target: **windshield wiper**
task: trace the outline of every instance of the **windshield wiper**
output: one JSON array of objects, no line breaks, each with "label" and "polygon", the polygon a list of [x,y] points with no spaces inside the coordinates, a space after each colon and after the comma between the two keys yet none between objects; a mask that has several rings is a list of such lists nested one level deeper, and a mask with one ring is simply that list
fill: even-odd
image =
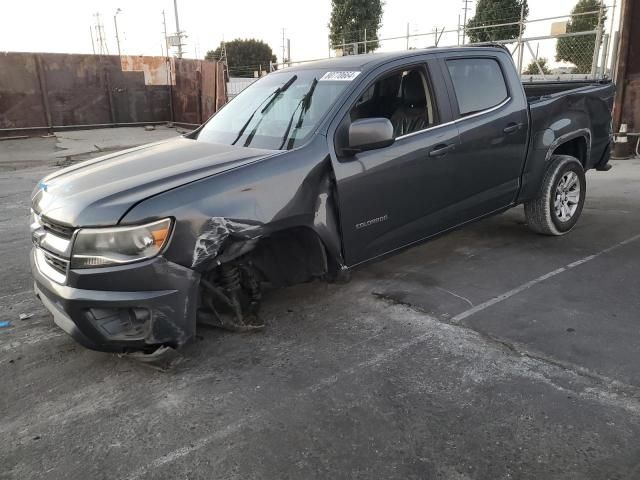
[{"label": "windshield wiper", "polygon": [[[295,129],[301,129],[303,117],[310,107],[313,94],[318,81],[315,77],[309,89],[301,99],[292,113],[285,132],[282,138],[282,142],[278,149],[281,150],[284,146],[290,133],[294,118],[298,109],[302,106]],[[296,137],[292,137],[287,144],[287,151],[291,148]]]},{"label": "windshield wiper", "polygon": [[[245,131],[259,109],[261,114],[272,104],[279,94],[287,90],[293,82],[297,79],[297,75],[293,75],[285,84],[277,88],[263,100],[253,112],[244,124],[239,132],[237,136],[231,144],[231,145],[235,145],[237,141],[241,138]],[[268,103],[260,110],[263,105],[268,101]]]}]

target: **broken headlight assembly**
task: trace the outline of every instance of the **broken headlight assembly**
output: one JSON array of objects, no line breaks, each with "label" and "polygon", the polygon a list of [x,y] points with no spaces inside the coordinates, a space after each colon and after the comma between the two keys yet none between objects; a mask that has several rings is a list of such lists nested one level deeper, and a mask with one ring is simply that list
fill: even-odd
[{"label": "broken headlight assembly", "polygon": [[169,239],[172,225],[172,220],[168,218],[143,225],[102,228],[83,228],[77,232],[72,249],[71,262],[71,268],[91,268],[126,264],[151,258],[159,254],[167,244]]}]

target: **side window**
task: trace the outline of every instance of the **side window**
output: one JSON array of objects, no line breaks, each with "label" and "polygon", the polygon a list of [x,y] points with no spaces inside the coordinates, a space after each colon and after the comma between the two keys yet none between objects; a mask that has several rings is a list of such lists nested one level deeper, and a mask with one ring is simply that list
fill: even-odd
[{"label": "side window", "polygon": [[432,93],[424,69],[417,67],[409,69],[404,69],[388,74],[377,80],[367,88],[352,108],[350,112],[351,121],[366,118],[373,118],[382,117],[390,120],[394,128],[394,136],[397,137],[421,130],[437,124]]},{"label": "side window", "polygon": [[494,107],[508,98],[507,89],[502,71],[497,60],[485,58],[470,58],[464,59],[447,60],[447,66],[452,81],[461,116],[467,115]]},{"label": "side window", "polygon": [[361,96],[356,103],[355,107],[358,107],[366,103],[371,101],[373,99],[375,92],[375,84],[369,87]]}]

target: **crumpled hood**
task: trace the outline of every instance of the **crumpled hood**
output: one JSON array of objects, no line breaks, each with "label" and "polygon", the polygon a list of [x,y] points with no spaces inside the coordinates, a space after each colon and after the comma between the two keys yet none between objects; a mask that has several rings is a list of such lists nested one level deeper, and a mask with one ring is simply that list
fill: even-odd
[{"label": "crumpled hood", "polygon": [[273,155],[275,151],[215,144],[192,140],[181,137],[142,146],[86,161],[58,171],[46,177],[37,185],[32,197],[33,209],[50,220],[71,226],[103,226],[117,224],[120,218],[135,204],[147,198],[168,190],[233,168],[260,158]]}]

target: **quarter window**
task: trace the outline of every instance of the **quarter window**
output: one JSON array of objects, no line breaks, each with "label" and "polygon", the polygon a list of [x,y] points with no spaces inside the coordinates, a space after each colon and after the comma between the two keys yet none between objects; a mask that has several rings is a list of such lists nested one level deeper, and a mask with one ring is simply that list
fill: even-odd
[{"label": "quarter window", "polygon": [[448,60],[447,66],[453,85],[459,108],[460,115],[464,116],[491,108],[498,105],[508,98],[507,86],[501,69],[496,59],[480,58]]}]

